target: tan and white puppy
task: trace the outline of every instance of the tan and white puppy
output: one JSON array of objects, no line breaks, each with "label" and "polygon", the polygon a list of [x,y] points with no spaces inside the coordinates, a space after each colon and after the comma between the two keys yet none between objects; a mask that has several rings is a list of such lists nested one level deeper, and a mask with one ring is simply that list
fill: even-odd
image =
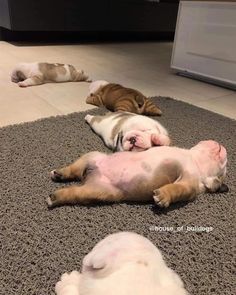
[{"label": "tan and white puppy", "polygon": [[127,112],[117,112],[113,113],[108,113],[103,116],[98,116],[86,115],[85,120],[88,123],[95,133],[99,135],[103,140],[107,147],[108,147],[114,151],[142,151],[148,149],[153,146],[170,145],[170,139],[167,130],[158,122],[148,117]]},{"label": "tan and white puppy", "polygon": [[73,66],[68,64],[50,63],[43,63],[35,62],[33,63],[21,63],[16,66],[12,72],[11,77],[11,81],[17,83],[21,87],[25,87],[43,84],[53,82],[67,82],[74,81],[72,82],[82,81],[91,82],[88,77],[88,76],[84,74],[83,70],[76,70]]},{"label": "tan and white puppy", "polygon": [[161,253],[149,240],[138,234],[130,232],[120,232],[108,236],[97,244],[90,253],[85,256],[83,260],[82,269],[81,273],[77,271],[63,274],[60,281],[56,284],[55,289],[57,295],[102,295],[106,294],[113,295],[185,295],[189,293],[184,289],[184,285],[178,274],[168,267],[162,257]]},{"label": "tan and white puppy", "polygon": [[208,141],[202,141],[190,149],[185,149],[167,146],[153,147],[147,150],[139,152],[119,152],[112,154],[106,154],[98,152],[91,152],[84,155],[71,165],[51,172],[51,179],[57,181],[62,181],[78,179],[82,181],[81,185],[75,185],[56,190],[47,200],[49,207],[66,204],[76,204],[74,203],[86,204],[98,201],[109,201],[113,202],[122,201],[131,201],[146,202],[154,199],[155,203],[162,207],[167,207],[172,203],[194,199],[198,194],[206,192],[226,191],[227,187],[223,183],[226,173],[227,154],[225,148],[215,141],[210,140]]},{"label": "tan and white puppy", "polygon": [[162,114],[161,110],[148,98],[139,91],[135,89],[128,88],[118,84],[114,83],[110,83],[106,81],[102,80],[98,80],[91,83],[89,87],[89,95],[86,99],[86,103],[91,104],[97,106],[102,106],[106,107],[109,111],[124,111],[138,114],[151,115],[155,116]]}]

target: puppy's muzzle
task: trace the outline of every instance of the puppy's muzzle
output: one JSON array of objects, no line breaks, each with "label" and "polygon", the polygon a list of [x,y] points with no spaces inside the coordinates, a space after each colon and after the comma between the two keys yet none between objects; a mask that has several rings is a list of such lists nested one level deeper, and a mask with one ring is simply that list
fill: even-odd
[{"label": "puppy's muzzle", "polygon": [[134,145],[136,142],[136,137],[132,137],[129,139],[130,143],[130,144]]}]

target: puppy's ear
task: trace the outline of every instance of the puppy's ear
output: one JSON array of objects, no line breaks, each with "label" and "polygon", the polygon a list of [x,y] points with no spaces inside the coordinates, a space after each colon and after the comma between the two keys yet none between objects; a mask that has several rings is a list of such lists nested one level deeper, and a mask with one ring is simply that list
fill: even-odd
[{"label": "puppy's ear", "polygon": [[139,108],[142,108],[144,104],[145,100],[143,96],[139,95],[136,95],[135,100],[137,103]]},{"label": "puppy's ear", "polygon": [[103,104],[100,96],[98,95],[90,94],[92,95],[90,95],[86,98],[86,102],[87,104],[91,104],[97,106],[102,106]]},{"label": "puppy's ear", "polygon": [[222,184],[222,181],[218,178],[220,177],[207,177],[205,181],[204,180],[204,184],[208,192],[213,192],[211,193],[217,192],[220,188]]},{"label": "puppy's ear", "polygon": [[158,134],[152,134],[151,137],[151,141],[154,147],[155,146],[169,146],[171,141],[170,142],[170,138],[166,135],[162,134],[156,135]]}]

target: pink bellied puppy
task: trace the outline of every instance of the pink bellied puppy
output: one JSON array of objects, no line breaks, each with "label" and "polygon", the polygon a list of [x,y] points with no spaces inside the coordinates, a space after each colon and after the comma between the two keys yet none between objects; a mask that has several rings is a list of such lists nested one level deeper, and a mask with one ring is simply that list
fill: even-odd
[{"label": "pink bellied puppy", "polygon": [[52,63],[43,63],[36,62],[32,63],[21,63],[16,66],[12,72],[11,77],[11,81],[17,83],[21,87],[25,87],[43,84],[53,82],[68,82],[72,81],[75,82],[80,81],[84,81],[91,82],[88,77],[88,76],[84,74],[83,70],[76,70],[73,66],[68,64]]},{"label": "pink bellied puppy", "polygon": [[224,147],[215,141],[210,140],[208,141],[202,141],[190,149],[166,146],[157,147],[153,147],[145,151],[137,152],[118,152],[114,154],[106,154],[98,152],[91,152],[84,155],[75,162],[67,167],[51,171],[51,178],[56,181],[71,180],[77,179],[82,181],[81,185],[75,185],[56,190],[47,200],[49,207],[66,204],[76,204],[74,203],[86,204],[98,201],[131,201],[146,202],[154,199],[155,203],[162,207],[168,207],[171,203],[194,199],[198,194],[206,192],[226,191],[227,187],[223,184],[226,174],[227,153]]},{"label": "pink bellied puppy", "polygon": [[187,295],[188,293],[184,288],[183,282],[175,272],[167,266],[160,252],[149,240],[138,234],[129,232],[120,232],[108,236],[97,244],[88,255],[84,257],[81,274],[77,271],[63,274],[60,281],[56,285],[55,290],[57,295],[102,295],[106,294],[113,295]]}]

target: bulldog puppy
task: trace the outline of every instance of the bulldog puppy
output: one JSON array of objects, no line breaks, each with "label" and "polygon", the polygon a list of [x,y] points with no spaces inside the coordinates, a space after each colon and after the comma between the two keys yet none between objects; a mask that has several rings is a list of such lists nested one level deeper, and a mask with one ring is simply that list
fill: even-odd
[{"label": "bulldog puppy", "polygon": [[161,115],[162,113],[160,109],[148,98],[146,97],[140,92],[134,89],[124,87],[118,84],[112,83],[102,80],[100,81],[95,81],[90,84],[90,90],[89,95],[86,99],[86,103],[91,104],[97,106],[105,106],[108,110],[113,111],[123,111],[140,114],[149,115]]},{"label": "bulldog puppy", "polygon": [[56,284],[55,289],[57,295],[103,295],[105,294],[118,295],[187,295],[188,293],[184,288],[183,282],[180,278],[173,270],[168,267],[162,257],[161,253],[149,240],[138,234],[130,232],[120,232],[108,236],[97,244],[92,250],[83,260],[81,273],[74,271],[70,273],[66,273],[61,276],[61,280]]},{"label": "bulldog puppy", "polygon": [[84,155],[71,165],[51,172],[51,178],[56,181],[71,180],[77,179],[82,181],[81,185],[68,186],[64,188],[56,190],[47,200],[49,207],[66,204],[76,204],[74,203],[86,204],[97,201],[131,201],[146,202],[154,199],[155,203],[161,207],[168,207],[171,203],[194,199],[199,193],[222,191],[227,190],[227,187],[223,185],[226,173],[227,154],[225,148],[215,141],[210,140],[208,141],[202,141],[190,149],[185,149],[174,147],[165,146],[159,147],[153,147],[145,151],[139,152],[119,152],[107,155],[99,152],[91,152]]},{"label": "bulldog puppy", "polygon": [[73,66],[68,64],[50,63],[40,63],[37,62],[33,63],[22,63],[18,64],[12,72],[11,77],[11,81],[17,83],[21,87],[26,87],[31,86],[38,85],[51,82],[67,82],[74,81],[72,82],[82,81],[91,82],[88,77],[88,76],[84,74],[83,70],[76,70]]},{"label": "bulldog puppy", "polygon": [[95,133],[99,135],[103,140],[107,147],[108,147],[114,151],[142,151],[148,149],[153,146],[170,145],[170,139],[167,130],[158,122],[148,117],[127,112],[117,112],[113,113],[108,113],[103,116],[98,116],[86,115],[85,120],[88,123]]}]

